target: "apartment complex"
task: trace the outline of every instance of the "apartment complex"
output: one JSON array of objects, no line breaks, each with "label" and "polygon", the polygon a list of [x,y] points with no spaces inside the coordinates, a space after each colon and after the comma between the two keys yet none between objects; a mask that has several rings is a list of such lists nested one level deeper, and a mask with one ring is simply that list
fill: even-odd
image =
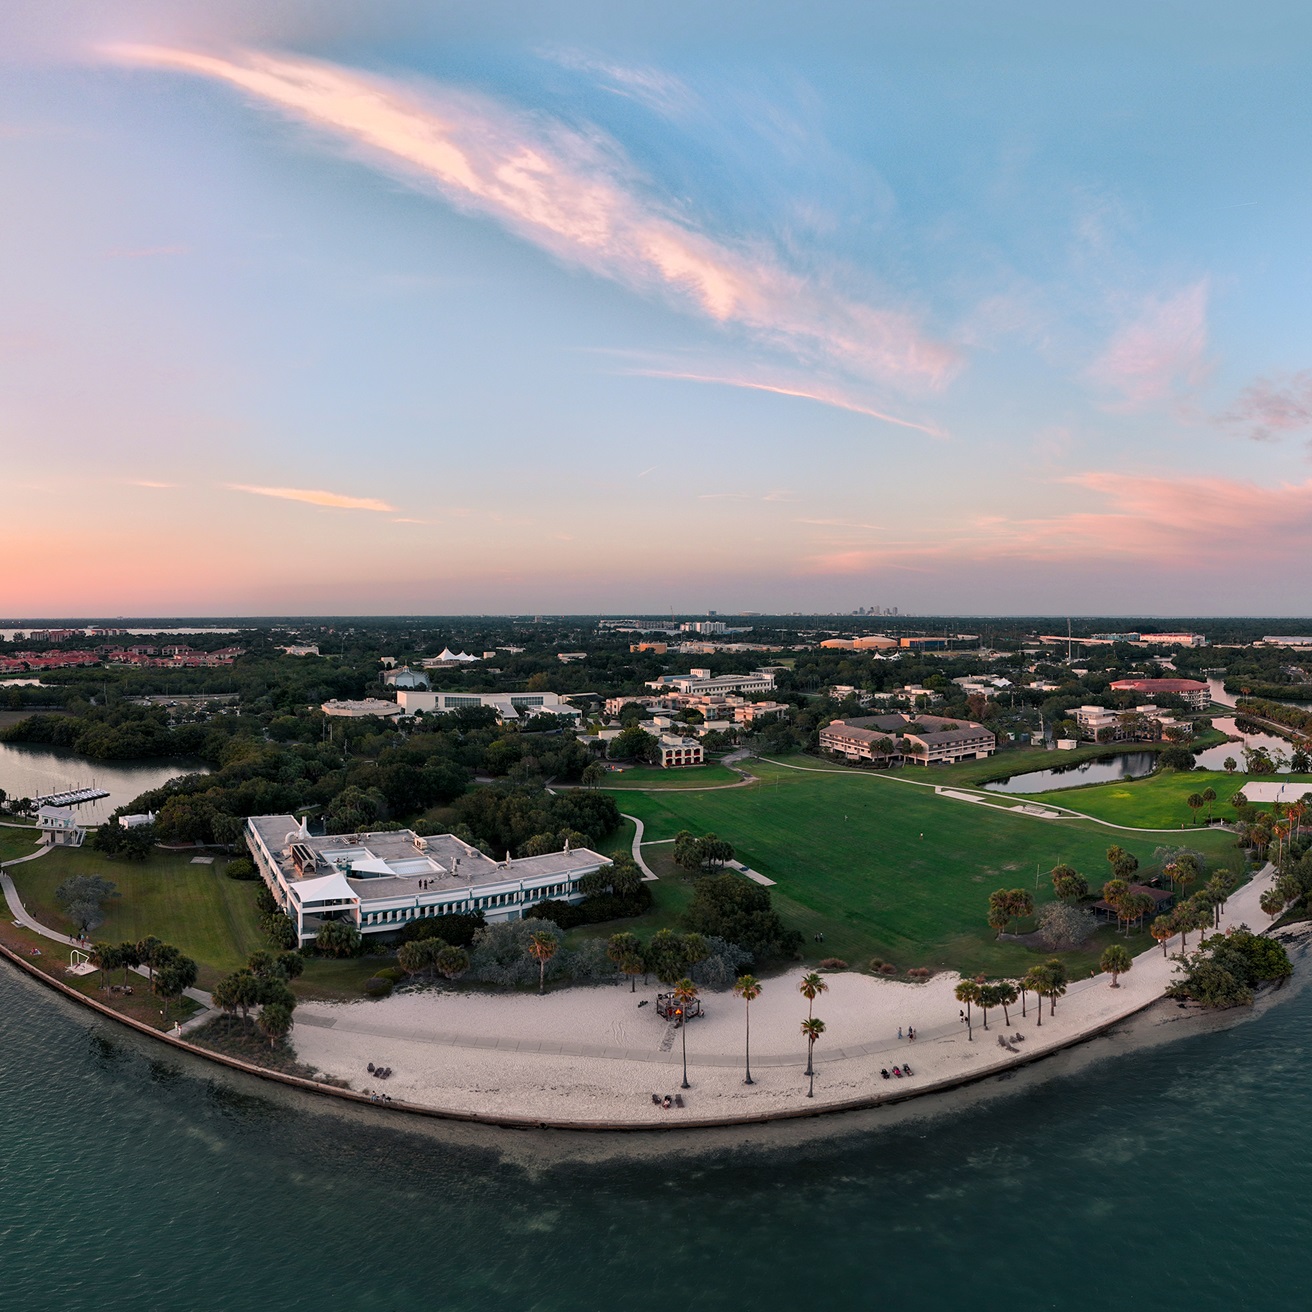
[{"label": "apartment complex", "polygon": [[694,738],[671,733],[661,733],[659,737],[660,764],[664,768],[682,767],[702,764],[705,759],[701,743]]},{"label": "apartment complex", "polygon": [[1127,691],[1151,697],[1169,694],[1181,697],[1192,710],[1204,710],[1211,701],[1210,687],[1207,683],[1194,680],[1178,678],[1130,678],[1113,681],[1110,686],[1113,691]]},{"label": "apartment complex", "polygon": [[1158,741],[1171,729],[1171,737],[1189,736],[1192,732],[1192,726],[1150,703],[1127,710],[1118,710],[1095,706],[1084,706],[1073,709],[1069,714],[1078,726],[1080,737],[1092,741],[1106,742],[1131,741]]}]

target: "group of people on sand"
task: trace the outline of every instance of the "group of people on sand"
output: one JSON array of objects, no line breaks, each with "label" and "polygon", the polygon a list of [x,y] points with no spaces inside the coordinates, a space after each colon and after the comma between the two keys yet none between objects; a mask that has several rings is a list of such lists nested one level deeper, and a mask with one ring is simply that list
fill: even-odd
[{"label": "group of people on sand", "polygon": [[913,1073],[909,1065],[904,1063],[902,1066],[894,1065],[891,1072],[887,1069],[881,1068],[880,1074],[883,1079],[910,1077]]},{"label": "group of people on sand", "polygon": [[661,1096],[653,1092],[651,1096],[652,1104],[667,1110],[673,1107],[683,1109],[685,1104],[681,1094],[676,1094],[672,1097],[668,1094]]},{"label": "group of people on sand", "polygon": [[[916,1032],[914,1027],[907,1026],[905,1036],[907,1041],[915,1041],[916,1037]],[[898,1027],[897,1039],[902,1040],[904,1037],[903,1027]]]}]

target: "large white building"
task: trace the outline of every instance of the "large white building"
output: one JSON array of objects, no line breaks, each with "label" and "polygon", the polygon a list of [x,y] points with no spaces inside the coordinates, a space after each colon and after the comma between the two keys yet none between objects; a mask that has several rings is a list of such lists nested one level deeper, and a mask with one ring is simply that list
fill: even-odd
[{"label": "large white building", "polygon": [[448,914],[482,912],[489,923],[521,919],[525,908],[547,899],[577,902],[583,898],[578,885],[583,876],[610,864],[610,859],[588,849],[567,850],[534,857],[496,861],[452,835],[421,837],[408,830],[320,837],[310,835],[302,822],[289,814],[248,818],[245,839],[259,872],[282,909],[295,921],[301,944],[312,941],[327,920],[348,920],[363,934],[395,933],[411,921]]},{"label": "large white building", "polygon": [[422,713],[445,713],[467,707],[485,706],[495,709],[500,720],[512,722],[539,714],[551,714],[578,721],[582,713],[553,692],[489,693],[427,691],[403,689],[396,694],[406,716]]},{"label": "large white building", "polygon": [[772,670],[759,669],[748,674],[737,674],[712,676],[710,669],[693,668],[688,675],[666,675],[648,682],[646,686],[660,692],[672,690],[687,694],[710,695],[721,695],[731,693],[752,693],[773,691],[775,687],[775,676]]},{"label": "large white building", "polygon": [[398,703],[377,698],[368,698],[357,700],[333,699],[322,704],[321,709],[325,715],[332,717],[347,718],[363,718],[373,716],[389,718],[401,715],[403,710]]}]

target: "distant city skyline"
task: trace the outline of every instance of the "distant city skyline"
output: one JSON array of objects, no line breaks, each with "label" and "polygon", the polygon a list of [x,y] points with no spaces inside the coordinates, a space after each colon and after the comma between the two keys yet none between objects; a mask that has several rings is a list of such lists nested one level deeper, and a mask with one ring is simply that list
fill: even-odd
[{"label": "distant city skyline", "polygon": [[610,5],[312,3],[14,0],[0,16],[0,153],[11,203],[0,212],[0,414],[6,491],[0,525],[0,615],[624,614],[847,611],[887,596],[906,615],[1296,616],[1312,529],[1312,336],[1306,176],[1312,15],[1200,2],[1189,13],[1119,2],[1076,13],[1029,0],[1000,9],[978,3],[664,6],[659,14]]}]

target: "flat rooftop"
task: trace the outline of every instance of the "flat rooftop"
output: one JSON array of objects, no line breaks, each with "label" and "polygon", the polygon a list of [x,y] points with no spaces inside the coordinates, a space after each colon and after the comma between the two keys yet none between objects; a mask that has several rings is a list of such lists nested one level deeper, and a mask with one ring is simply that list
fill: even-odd
[{"label": "flat rooftop", "polygon": [[406,896],[556,876],[568,877],[609,864],[609,858],[584,848],[498,862],[451,834],[420,837],[408,830],[325,836],[306,835],[295,816],[252,817],[250,821],[289,884],[341,873],[357,896],[369,900]]}]

